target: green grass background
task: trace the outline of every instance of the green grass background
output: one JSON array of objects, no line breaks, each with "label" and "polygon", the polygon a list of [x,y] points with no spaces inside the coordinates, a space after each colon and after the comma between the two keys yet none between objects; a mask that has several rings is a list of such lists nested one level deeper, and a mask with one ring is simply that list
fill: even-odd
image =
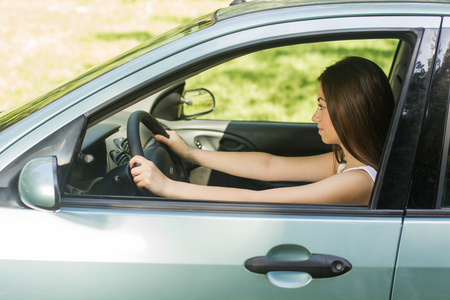
[{"label": "green grass background", "polygon": [[318,85],[317,78],[327,66],[349,55],[365,57],[377,63],[388,75],[398,40],[356,40],[354,41],[328,42],[290,46],[271,49],[244,56],[207,71],[187,81],[187,88],[191,89],[203,87],[211,91],[216,99],[216,111],[201,118],[209,119],[268,120],[272,121],[295,122],[311,122],[312,115],[317,107],[317,91]]}]

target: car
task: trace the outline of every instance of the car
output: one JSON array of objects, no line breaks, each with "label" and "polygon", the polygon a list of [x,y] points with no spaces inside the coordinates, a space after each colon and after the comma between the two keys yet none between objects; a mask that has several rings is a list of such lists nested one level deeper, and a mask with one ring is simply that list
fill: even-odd
[{"label": "car", "polygon": [[[384,299],[447,299],[450,291],[447,281],[450,276],[450,181],[448,109],[450,81],[450,3],[443,1],[238,1],[148,41],[116,58],[94,68],[38,98],[0,115],[0,294],[3,299]],[[388,75],[394,94],[396,105],[369,205],[328,205],[207,201],[161,198],[136,187],[130,175],[129,159],[136,154],[144,154],[171,178],[191,183],[259,189],[301,184],[297,182],[263,182],[238,178],[184,162],[153,140],[153,134],[174,129],[190,146],[212,151],[262,151],[278,155],[299,156],[323,153],[331,150],[321,140],[316,127],[310,120],[316,101],[317,78],[321,69],[334,60],[346,55],[359,55],[377,62]],[[288,97],[278,97],[277,91],[287,91]]]}]

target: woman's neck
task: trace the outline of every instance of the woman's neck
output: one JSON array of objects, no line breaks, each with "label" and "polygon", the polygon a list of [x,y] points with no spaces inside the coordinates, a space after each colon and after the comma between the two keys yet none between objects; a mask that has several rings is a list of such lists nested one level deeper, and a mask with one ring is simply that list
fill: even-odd
[{"label": "woman's neck", "polygon": [[351,168],[359,167],[365,165],[357,159],[352,155],[351,155],[349,151],[343,147],[341,145],[341,149],[342,147],[344,154],[345,159],[346,157],[346,169]]}]

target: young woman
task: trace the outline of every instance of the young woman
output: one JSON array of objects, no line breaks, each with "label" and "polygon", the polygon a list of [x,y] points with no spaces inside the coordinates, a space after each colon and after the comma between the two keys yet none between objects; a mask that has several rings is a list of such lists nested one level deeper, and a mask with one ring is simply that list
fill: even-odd
[{"label": "young woman", "polygon": [[137,163],[141,166],[132,168],[131,172],[138,187],[148,189],[158,195],[171,198],[182,198],[206,200],[262,202],[350,204],[368,205],[376,176],[379,162],[389,126],[394,104],[391,88],[383,71],[374,63],[366,59],[358,57],[349,57],[327,68],[318,79],[319,83],[318,94],[318,107],[311,120],[318,124],[318,131],[324,143],[333,145],[333,152],[309,157],[282,157],[264,153],[248,152],[224,152],[206,151],[188,147],[175,132],[169,132],[170,139],[155,134],[156,140],[167,145],[184,160],[236,176],[269,181],[304,181],[313,183],[307,185],[272,189],[258,191],[223,187],[205,186],[173,181],[164,176],[153,163],[137,155],[130,160],[130,167]]}]

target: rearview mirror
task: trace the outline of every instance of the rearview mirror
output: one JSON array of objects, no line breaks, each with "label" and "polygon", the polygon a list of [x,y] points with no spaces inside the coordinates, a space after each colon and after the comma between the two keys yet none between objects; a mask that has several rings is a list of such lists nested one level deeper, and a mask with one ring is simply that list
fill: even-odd
[{"label": "rearview mirror", "polygon": [[209,91],[203,88],[199,89],[189,90],[181,97],[182,108],[181,119],[187,119],[192,118],[212,112],[215,108],[215,100],[213,94]]},{"label": "rearview mirror", "polygon": [[58,187],[57,174],[57,161],[56,157],[43,157],[41,158],[33,159],[25,165],[20,174],[18,186],[19,192],[19,196],[24,204],[29,207],[34,209],[55,212],[60,209],[60,195]]}]

